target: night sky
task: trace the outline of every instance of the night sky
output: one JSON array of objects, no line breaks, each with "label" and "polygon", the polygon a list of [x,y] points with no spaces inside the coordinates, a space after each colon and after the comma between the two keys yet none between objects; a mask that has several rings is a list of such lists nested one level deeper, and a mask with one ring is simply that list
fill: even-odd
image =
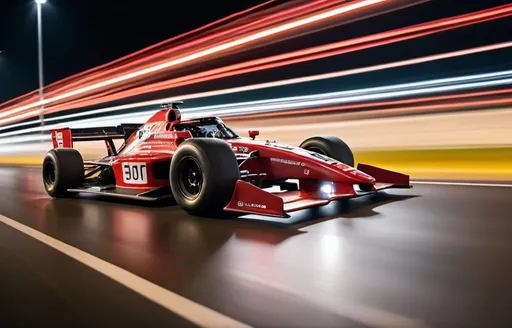
[{"label": "night sky", "polygon": [[[163,40],[201,26],[230,14],[264,2],[255,0],[181,1],[148,0],[131,2],[108,0],[49,0],[43,9],[44,37],[45,81],[48,84],[70,75],[104,63]],[[37,41],[36,8],[32,0],[0,0],[0,50],[5,50],[0,55],[0,102],[4,101],[37,88]],[[362,66],[366,57],[369,64],[374,64],[375,58],[382,62],[397,60],[404,56],[428,54],[452,50],[454,45],[458,48],[478,46],[511,40],[512,22],[510,18],[496,21],[412,41],[366,51],[363,55],[355,54],[344,56],[345,65]],[[334,41],[470,12],[509,3],[511,0],[434,0],[429,3],[408,9],[404,12],[390,14],[341,27],[337,31],[335,39],[330,33],[326,41]],[[470,68],[475,71],[512,68],[510,52],[502,52],[465,63],[464,70]],[[428,72],[416,68],[401,72],[412,77],[428,76]],[[449,65],[442,71],[449,76],[453,67],[454,72],[459,72],[455,66]],[[304,76],[313,73],[304,65]]]}]

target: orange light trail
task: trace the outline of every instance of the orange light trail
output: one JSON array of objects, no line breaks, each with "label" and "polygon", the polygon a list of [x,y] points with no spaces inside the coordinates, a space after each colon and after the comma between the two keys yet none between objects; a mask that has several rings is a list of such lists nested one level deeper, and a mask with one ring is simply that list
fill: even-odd
[{"label": "orange light trail", "polygon": [[[177,58],[176,53],[180,56],[187,55],[206,47],[218,44],[221,37],[228,35],[232,39],[236,32],[241,31],[245,32],[240,37],[247,35],[252,31],[256,32],[265,27],[265,24],[275,24],[278,19],[292,18],[315,10],[318,5],[324,2],[328,3],[333,1],[320,0],[298,7],[292,7],[291,9],[280,11],[276,14],[268,15],[258,20],[239,26],[231,27],[222,27],[220,31],[209,30],[206,35],[195,39],[188,39],[185,43],[179,44],[172,44],[172,48],[161,51],[155,54],[145,54],[143,58],[111,68],[110,70],[91,75],[72,83],[67,83],[62,87],[49,93],[50,97],[59,93],[73,91],[73,87],[79,87],[85,85],[101,82],[103,77],[119,76],[131,72],[131,70],[143,69],[169,60],[173,58]],[[137,52],[140,53],[145,53],[156,47],[152,46]],[[168,44],[178,39],[177,37],[160,43],[163,44]],[[192,33],[186,33],[179,37],[180,39]],[[201,45],[203,48],[191,48],[196,45]],[[210,28],[214,23],[205,26]],[[253,27],[253,30],[249,30],[248,27]],[[213,39],[216,43],[210,43]],[[221,19],[218,23],[225,20]]]},{"label": "orange light trail", "polygon": [[192,84],[196,84],[227,77],[280,67],[342,54],[358,51],[420,37],[469,25],[506,17],[512,15],[512,5],[503,6],[463,15],[452,17],[394,30],[310,48],[240,63],[202,72],[122,91],[126,86],[105,91],[95,95],[68,102],[62,106],[53,106],[47,109],[52,113],[55,109],[64,110],[74,107],[84,107],[117,100],[142,94],[180,87]]},{"label": "orange light trail", "polygon": [[[371,72],[423,63],[469,55],[512,47],[512,42],[505,42],[496,44],[444,53],[377,65],[327,73],[275,81],[237,87],[176,96],[172,98],[167,98],[140,102],[94,110],[96,114],[103,112],[111,112],[117,110],[124,110],[139,107],[157,105],[163,102],[168,102],[177,99],[187,100],[188,99],[195,99],[215,96],[268,88],[309,82]],[[7,124],[34,116],[38,114],[38,110],[32,110],[32,111],[17,115],[11,118],[5,119],[0,119],[0,124]]]},{"label": "orange light trail", "polygon": [[380,3],[385,2],[390,0],[361,0],[342,5],[280,25],[266,29],[256,33],[208,48],[204,50],[167,61],[163,63],[145,68],[100,82],[77,89],[69,92],[27,105],[21,106],[17,108],[5,109],[0,113],[0,117],[5,117],[15,113],[19,113],[37,106],[44,105],[75,96],[125,81],[160,71],[164,69],[176,66],[213,55],[240,46],[278,34],[305,26],[338,16],[345,13]]},{"label": "orange light trail", "polygon": [[[505,42],[486,46],[461,50],[400,61],[359,68],[345,70],[341,71],[283,80],[269,82],[226,89],[202,92],[185,95],[180,95],[172,98],[187,99],[194,99],[248,91],[294,84],[310,82],[359,74],[412,65],[453,58],[461,56],[476,54],[489,51],[503,49],[512,47],[512,42]],[[167,102],[173,99],[157,99],[159,100],[141,102],[123,106],[124,109],[153,105],[163,102]],[[59,105],[51,108],[56,112],[62,110]],[[10,122],[20,119],[17,115]],[[36,115],[38,111],[33,111],[31,115]]]},{"label": "orange light trail", "polygon": [[[45,86],[45,89],[57,86],[61,84],[68,85],[72,83],[70,82],[86,75],[91,75],[96,72],[110,66],[116,65],[157,48],[177,40],[182,39],[188,36],[208,29],[214,26],[235,18],[248,14],[258,9],[266,6],[276,1],[277,0],[270,0],[266,2],[220,19],[193,30],[183,33],[179,35],[158,43],[134,52],[126,56],[116,59],[112,61],[64,78],[60,80]],[[23,95],[17,97],[0,104],[0,108],[4,107],[23,98],[32,96],[36,97],[38,92],[37,90],[33,91],[33,92]]]},{"label": "orange light trail", "polygon": [[[350,5],[345,3],[334,8],[327,7],[340,2],[324,0],[312,2],[306,5],[294,7],[255,19],[245,25],[226,26],[207,31],[206,35],[193,36],[190,40],[185,40],[171,49],[164,50],[102,72],[101,69],[117,64],[123,63],[169,43],[197,33],[234,18],[244,15],[273,2],[273,0],[260,5],[232,15],[192,31],[144,49],[114,61],[51,84],[63,86],[47,93],[49,97],[59,98],[46,107],[48,113],[54,113],[72,108],[90,106],[157,91],[210,81],[233,76],[339,55],[412,39],[461,27],[506,17],[512,15],[512,4],[393,30],[296,51],[257,59],[178,77],[150,84],[140,85],[143,81],[137,80],[137,77],[123,81],[116,86],[107,85],[93,90],[93,95],[84,91],[84,96],[77,98],[80,94],[70,95],[68,100],[62,97],[62,92],[73,93],[104,82],[103,77],[114,78],[132,73],[129,69],[143,70],[204,51],[215,47],[270,30],[269,25],[280,23],[282,19],[292,16],[298,20],[302,20],[332,11]],[[410,65],[510,47],[510,42],[438,55],[433,55],[414,59],[305,77],[200,93],[184,96],[190,99],[292,84],[345,76]],[[7,124],[30,117],[26,114],[37,114],[34,110],[28,111],[34,103],[27,102],[4,108],[0,111],[0,124]],[[28,110],[19,110],[16,106],[26,106]],[[387,0],[375,0],[372,4],[380,3]],[[311,13],[305,17],[296,17],[305,13]],[[364,3],[360,0],[349,4]],[[140,106],[141,102],[128,108]],[[219,39],[228,35],[229,39]],[[6,102],[11,103],[20,97]],[[175,57],[162,58],[171,55]],[[179,56],[175,54],[182,51]]]},{"label": "orange light trail", "polygon": [[[298,115],[321,114],[340,111],[360,110],[363,109],[367,110],[373,108],[377,111],[379,107],[398,106],[419,103],[433,102],[437,101],[457,99],[472,98],[491,96],[512,94],[512,88],[507,89],[495,90],[450,95],[434,96],[400,100],[356,104],[337,106],[333,106],[317,108],[313,108],[276,112],[229,116],[226,120],[232,121],[267,118]],[[431,109],[446,109],[462,107],[466,104],[474,106],[478,104],[481,105],[497,105],[512,102],[512,99],[496,99],[480,101],[463,101],[447,104],[429,105],[410,107],[405,107],[389,109],[384,109],[387,111],[397,111],[401,113],[408,113],[414,111],[421,111]]]}]

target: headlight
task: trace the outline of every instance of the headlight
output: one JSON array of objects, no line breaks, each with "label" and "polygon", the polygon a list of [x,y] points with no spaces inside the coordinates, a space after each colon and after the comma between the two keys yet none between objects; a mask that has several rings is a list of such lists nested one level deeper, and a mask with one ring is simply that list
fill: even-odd
[{"label": "headlight", "polygon": [[321,184],[320,189],[321,193],[329,195],[332,195],[334,192],[334,184],[331,182],[325,182]]}]

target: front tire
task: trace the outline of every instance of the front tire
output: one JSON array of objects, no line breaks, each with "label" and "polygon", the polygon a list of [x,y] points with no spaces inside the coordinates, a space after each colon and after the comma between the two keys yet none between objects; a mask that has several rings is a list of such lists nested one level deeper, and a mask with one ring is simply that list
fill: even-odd
[{"label": "front tire", "polygon": [[355,163],[354,156],[350,148],[344,141],[339,138],[335,136],[315,136],[307,139],[301,143],[300,147],[320,154],[325,155],[345,164],[353,167]]},{"label": "front tire", "polygon": [[173,195],[176,201],[186,212],[196,215],[206,215],[221,211],[230,201],[236,184],[240,177],[240,173],[236,157],[228,143],[222,140],[210,138],[192,138],[183,142],[175,153],[171,162],[170,173],[170,182]]},{"label": "front tire", "polygon": [[70,148],[59,148],[48,151],[43,160],[42,175],[44,187],[48,195],[55,198],[65,197],[71,195],[67,190],[71,188],[77,187],[83,182],[84,174],[84,165],[82,156],[77,150]]}]

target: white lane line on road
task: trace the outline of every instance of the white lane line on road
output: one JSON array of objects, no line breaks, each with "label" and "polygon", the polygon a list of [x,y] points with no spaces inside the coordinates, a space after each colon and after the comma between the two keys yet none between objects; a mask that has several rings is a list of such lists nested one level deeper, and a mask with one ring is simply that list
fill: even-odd
[{"label": "white lane line on road", "polygon": [[411,181],[411,184],[417,184],[434,185],[438,185],[459,186],[465,186],[486,187],[495,187],[508,188],[512,188],[512,184],[507,184],[485,183],[475,183],[453,182],[449,182],[427,181]]},{"label": "white lane line on road", "polygon": [[315,295],[308,291],[301,291],[297,289],[283,284],[258,277],[251,274],[238,271],[230,273],[236,278],[245,280],[253,284],[257,284],[265,287],[269,287],[312,304],[319,308],[335,313],[340,316],[371,327],[388,328],[425,328],[429,326],[422,321],[406,317],[386,311],[355,303],[338,297],[334,297],[326,293]]},{"label": "white lane line on road", "polygon": [[212,310],[141,278],[121,268],[51,237],[4,216],[0,215],[0,222],[5,224],[49,246],[59,251],[97,271],[107,276],[153,302],[162,306],[172,312],[201,327],[210,327],[214,328],[223,327],[249,327],[249,326]]}]

